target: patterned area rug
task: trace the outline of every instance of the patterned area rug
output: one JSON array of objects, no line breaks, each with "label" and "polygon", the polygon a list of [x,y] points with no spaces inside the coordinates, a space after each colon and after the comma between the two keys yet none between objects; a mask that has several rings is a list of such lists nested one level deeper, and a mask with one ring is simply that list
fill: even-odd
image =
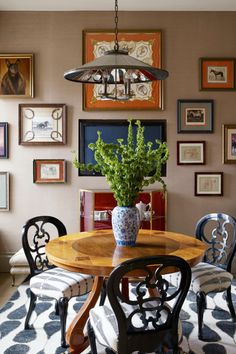
[{"label": "patterned area rug", "polygon": [[[58,316],[55,316],[53,301],[42,301],[38,302],[31,319],[32,329],[28,330],[24,330],[24,321],[28,307],[29,301],[28,295],[29,291],[27,284],[22,284],[17,290],[7,303],[0,309],[0,354],[56,354],[69,353],[59,346],[60,340],[60,326]],[[208,297],[208,310],[205,311],[204,324],[204,335],[207,341],[200,341],[197,337],[197,321],[195,297],[190,292],[181,311],[181,318],[183,325],[183,332],[184,336],[182,346],[184,351],[189,354],[236,354],[236,323],[232,323],[226,304],[223,298],[223,294],[219,294],[211,298]],[[75,314],[80,308],[85,298],[80,297],[70,301],[69,306],[67,323],[70,323]],[[236,309],[236,282],[233,287],[233,300]]]}]

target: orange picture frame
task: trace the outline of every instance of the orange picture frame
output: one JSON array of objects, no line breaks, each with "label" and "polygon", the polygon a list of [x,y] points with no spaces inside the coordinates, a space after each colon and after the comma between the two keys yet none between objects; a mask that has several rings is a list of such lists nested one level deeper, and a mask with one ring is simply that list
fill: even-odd
[{"label": "orange picture frame", "polygon": [[46,183],[65,183],[66,181],[66,161],[63,159],[36,159],[34,160],[33,161],[33,182],[41,184]]},{"label": "orange picture frame", "polygon": [[212,90],[210,91],[219,90],[235,90],[235,64],[236,62],[234,58],[200,58],[200,91],[207,90]]},{"label": "orange picture frame", "polygon": [[[163,110],[163,85],[162,81],[154,81],[149,83],[144,83],[133,85],[134,89],[138,92],[135,92],[135,98],[125,101],[102,100],[99,96],[99,85],[94,84],[83,84],[83,110],[87,111],[96,110]],[[158,30],[156,31],[120,31],[118,35],[119,49],[128,49],[129,55],[133,56],[137,59],[146,62],[155,67],[162,68],[162,32]],[[105,51],[114,49],[114,42],[115,38],[114,31],[99,31],[85,30],[83,33],[83,63],[89,62],[100,56],[104,55]]]}]

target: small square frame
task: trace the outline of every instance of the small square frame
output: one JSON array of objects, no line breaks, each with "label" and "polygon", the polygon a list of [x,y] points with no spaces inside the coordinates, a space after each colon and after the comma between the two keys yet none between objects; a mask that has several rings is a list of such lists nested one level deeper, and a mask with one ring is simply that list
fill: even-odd
[{"label": "small square frame", "polygon": [[6,122],[0,122],[0,158],[7,158],[9,157],[8,146],[9,148],[8,139],[8,123]]},{"label": "small square frame", "polygon": [[[0,54],[0,97],[8,98],[18,97],[34,97],[34,82],[33,78],[34,64],[34,60],[33,54]],[[13,77],[14,79],[14,86],[13,83]]]},{"label": "small square frame", "polygon": [[201,165],[205,164],[205,141],[177,141],[177,164],[180,165]]},{"label": "small square frame", "polygon": [[19,104],[19,145],[61,145],[66,144],[66,104]]},{"label": "small square frame", "polygon": [[236,124],[226,124],[222,126],[222,158],[224,164],[235,164],[236,162]]},{"label": "small square frame", "polygon": [[63,159],[36,159],[34,160],[33,161],[33,182],[41,184],[46,183],[46,184],[51,183],[65,183],[66,181],[66,161]]},{"label": "small square frame", "polygon": [[200,90],[202,91],[206,90],[210,91],[223,90],[235,90],[235,64],[236,62],[234,58],[200,58],[199,63],[200,61]]},{"label": "small square frame", "polygon": [[9,211],[9,172],[0,172],[0,211]]},{"label": "small square frame", "polygon": [[223,194],[223,172],[195,172],[195,196],[222,196]]},{"label": "small square frame", "polygon": [[177,129],[178,133],[209,133],[213,132],[213,100],[197,100],[199,99],[191,100],[192,99],[187,100],[179,99],[177,102]]},{"label": "small square frame", "polygon": [[[113,100],[105,100],[101,99],[100,89],[101,85],[85,84],[83,86],[83,110],[87,111],[102,110],[164,110],[163,99],[163,81],[159,80],[150,82],[138,84],[134,85],[135,95],[133,99],[127,101]],[[128,50],[128,53],[135,58],[158,68],[162,68],[162,32],[159,30],[120,30],[118,34],[119,48],[121,50]],[[92,61],[99,57],[104,55],[104,52],[114,49],[114,30],[83,30],[83,62],[84,64]]]}]

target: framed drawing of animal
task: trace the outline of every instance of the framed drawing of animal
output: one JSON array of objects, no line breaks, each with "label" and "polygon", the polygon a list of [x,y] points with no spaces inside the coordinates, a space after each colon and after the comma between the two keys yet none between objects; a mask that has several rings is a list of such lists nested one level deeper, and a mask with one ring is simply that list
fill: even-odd
[{"label": "framed drawing of animal", "polygon": [[59,145],[66,144],[66,114],[67,112],[65,104],[55,103],[57,104],[19,104],[19,145],[49,145],[47,144]]},{"label": "framed drawing of animal", "polygon": [[0,54],[0,97],[34,97],[33,67],[33,54]]},{"label": "framed drawing of animal", "polygon": [[236,90],[235,81],[235,71],[236,65],[235,67],[236,60],[233,58],[200,58],[199,62],[200,64],[200,91],[207,90],[211,91],[218,90]]}]

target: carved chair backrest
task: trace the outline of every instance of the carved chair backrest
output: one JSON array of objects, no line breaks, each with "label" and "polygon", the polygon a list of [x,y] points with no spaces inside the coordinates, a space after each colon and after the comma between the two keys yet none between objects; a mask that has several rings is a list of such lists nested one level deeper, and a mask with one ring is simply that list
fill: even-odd
[{"label": "carved chair backrest", "polygon": [[218,266],[230,272],[231,268],[232,261],[236,250],[236,221],[233,217],[223,213],[212,213],[204,216],[199,220],[196,226],[195,234],[197,238],[204,242],[208,247],[205,253],[203,261]]},{"label": "carved chair backrest", "polygon": [[45,252],[45,245],[49,242],[52,237],[59,237],[67,234],[66,228],[62,222],[56,218],[51,216],[38,216],[28,220],[23,227],[22,232],[22,243],[24,251],[30,267],[31,276],[32,276],[46,270],[55,267],[51,264],[50,264]]},{"label": "carved chair backrest", "polygon": [[[175,256],[155,256],[151,257],[143,257],[130,260],[122,263],[113,270],[107,282],[107,295],[117,320],[119,333],[118,348],[118,354],[125,353],[132,353],[133,351],[146,352],[162,352],[164,347],[173,348],[178,349],[178,325],[179,313],[189,288],[191,279],[191,268],[185,260]],[[132,295],[128,298],[122,294],[122,279],[139,275],[143,275],[133,284],[132,291]],[[175,287],[171,287],[164,275],[174,271],[178,271],[179,282]]]}]

